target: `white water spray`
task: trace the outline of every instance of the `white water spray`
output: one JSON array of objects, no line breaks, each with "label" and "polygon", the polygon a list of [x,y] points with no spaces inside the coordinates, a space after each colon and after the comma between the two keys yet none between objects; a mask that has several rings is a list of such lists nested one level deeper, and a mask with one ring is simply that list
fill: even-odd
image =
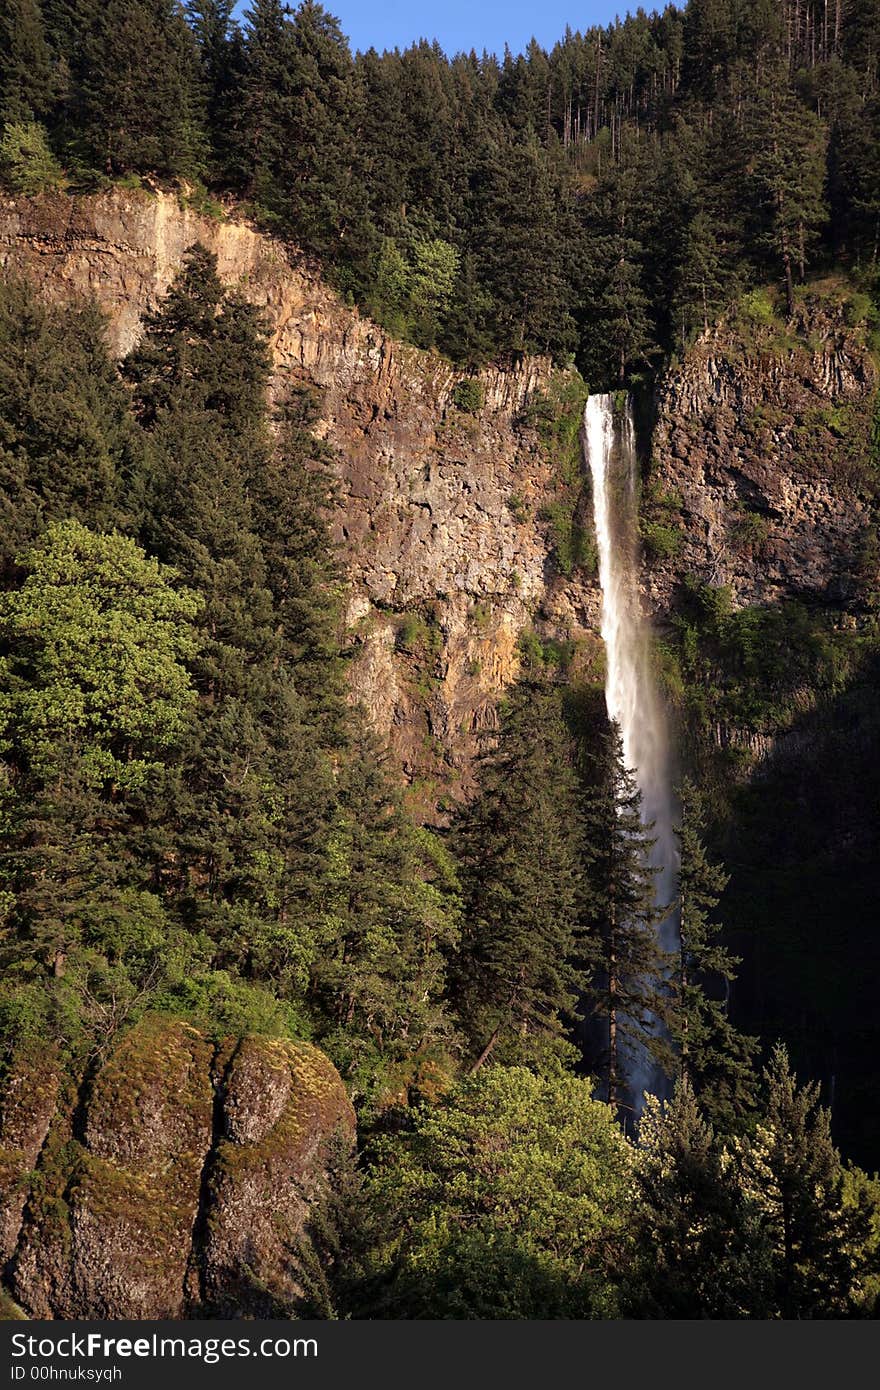
[{"label": "white water spray", "polygon": [[[674,831],[676,817],[667,720],[651,667],[648,626],[642,614],[638,588],[636,453],[631,401],[627,396],[619,431],[615,430],[613,399],[610,395],[592,395],[587,402],[584,419],[585,452],[592,479],[594,513],[602,597],[601,633],[606,649],[606,704],[609,717],[620,726],[625,766],[634,771],[642,799],[642,820],[653,824],[651,862],[656,869],[656,901],[661,905],[671,902],[676,892],[677,848]],[[639,1101],[644,1088],[657,1085],[654,1066],[646,1055],[632,1059],[629,1085]],[[665,950],[674,950],[678,942],[678,923],[673,913],[658,929]]]}]

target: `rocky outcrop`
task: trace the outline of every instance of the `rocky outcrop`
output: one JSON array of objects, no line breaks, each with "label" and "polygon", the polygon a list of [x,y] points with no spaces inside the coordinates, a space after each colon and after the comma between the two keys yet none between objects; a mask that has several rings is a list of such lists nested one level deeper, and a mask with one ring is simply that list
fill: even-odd
[{"label": "rocky outcrop", "polygon": [[648,538],[663,552],[646,570],[647,599],[654,612],[668,612],[682,576],[690,574],[708,583],[729,585],[735,605],[766,604],[793,597],[838,608],[859,604],[874,523],[877,479],[869,463],[878,374],[859,327],[848,323],[845,307],[830,291],[801,300],[796,318],[786,326],[722,324],[704,334],[681,365],[668,373],[660,386],[649,488],[643,512]]},{"label": "rocky outcrop", "polygon": [[29,1179],[44,1145],[57,1104],[60,1070],[57,1060],[50,1054],[35,1051],[22,1054],[6,1081],[0,1101],[0,1193],[3,1199],[0,1209],[0,1267],[13,1255],[22,1221]]},{"label": "rocky outcrop", "polygon": [[79,1086],[57,1066],[36,1072],[28,1059],[11,1068],[3,1093],[3,1161],[0,1167],[0,1212],[8,1292],[28,1316],[46,1318],[176,1318],[222,1311],[225,1316],[266,1316],[270,1311],[289,1314],[298,1291],[292,1251],[323,1178],[329,1144],[352,1141],[355,1120],[343,1083],[325,1055],[306,1044],[250,1036],[214,1047],[194,1027],[172,1019],[148,1016],[122,1038],[93,1076]]},{"label": "rocky outcrop", "polygon": [[348,1113],[341,1105],[340,1080],[319,1051],[299,1045],[247,1038],[234,1051],[222,1074],[223,1124],[211,1160],[206,1197],[208,1210],[201,1261],[202,1300],[215,1316],[233,1317],[243,1306],[259,1317],[283,1316],[291,1301],[291,1259],[324,1170],[323,1157],[333,1126]]}]

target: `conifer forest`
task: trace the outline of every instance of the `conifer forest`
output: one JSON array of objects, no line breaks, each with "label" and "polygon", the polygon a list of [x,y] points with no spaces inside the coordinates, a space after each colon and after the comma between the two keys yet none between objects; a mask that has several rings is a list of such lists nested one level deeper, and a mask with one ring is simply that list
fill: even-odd
[{"label": "conifer forest", "polygon": [[311,0],[0,0],[0,1311],[4,1318],[579,1319],[868,1319],[880,1303],[880,0],[692,0],[502,53],[445,53],[438,43],[354,53],[336,17]]}]

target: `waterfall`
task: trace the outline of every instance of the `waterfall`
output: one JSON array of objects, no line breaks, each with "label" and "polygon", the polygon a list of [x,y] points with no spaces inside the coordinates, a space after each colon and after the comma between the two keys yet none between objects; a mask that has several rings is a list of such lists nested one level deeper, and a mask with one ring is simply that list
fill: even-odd
[{"label": "waterfall", "polygon": [[[616,431],[612,395],[589,396],[584,415],[584,449],[591,476],[602,602],[601,633],[606,649],[605,697],[608,714],[620,727],[625,765],[634,772],[642,798],[643,823],[653,823],[651,862],[659,871],[656,876],[656,900],[660,905],[672,901],[676,891],[677,846],[674,831],[676,816],[668,729],[664,706],[655,681],[650,658],[649,627],[642,614],[638,586],[637,489],[635,434],[630,396]],[[662,1079],[647,1055],[631,1059],[629,1084],[639,1108],[643,1089],[659,1090]],[[658,927],[663,948],[674,951],[678,943],[678,924],[673,914]]]}]

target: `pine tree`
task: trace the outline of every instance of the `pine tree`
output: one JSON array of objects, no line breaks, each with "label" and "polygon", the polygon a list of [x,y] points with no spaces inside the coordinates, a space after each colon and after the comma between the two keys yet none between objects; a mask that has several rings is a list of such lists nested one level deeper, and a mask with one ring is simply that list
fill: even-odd
[{"label": "pine tree", "polygon": [[494,342],[501,351],[560,351],[574,344],[574,327],[570,310],[570,258],[574,229],[561,172],[532,136],[521,140],[488,143],[474,178],[473,205],[468,218],[472,228],[470,245],[476,260],[479,275],[491,298],[490,323]]},{"label": "pine tree", "polygon": [[211,173],[219,181],[224,183],[232,152],[237,87],[241,80],[243,65],[243,46],[241,34],[234,19],[235,0],[186,0],[185,9],[187,21],[195,36],[200,61],[202,100],[205,116],[205,130],[213,153]]},{"label": "pine tree", "polygon": [[804,281],[807,265],[827,215],[824,194],[825,153],[829,134],[824,122],[800,102],[779,72],[771,74],[769,85],[757,91],[749,134],[752,152],[749,174],[749,190],[761,217],[755,229],[756,243],[772,256],[782,272],[789,316],[794,312],[794,275]]},{"label": "pine tree", "polygon": [[[156,552],[175,566],[204,596],[203,646],[193,670],[203,709],[183,752],[180,772],[169,794],[173,824],[153,826],[163,883],[194,930],[205,928],[215,944],[215,963],[256,979],[271,980],[285,997],[302,996],[310,976],[334,796],[331,770],[311,721],[320,702],[315,662],[334,670],[333,634],[322,632],[321,573],[313,555],[320,547],[321,522],[310,509],[314,493],[295,494],[308,475],[291,474],[282,490],[265,398],[269,366],[265,335],[257,311],[221,286],[213,256],[194,246],[163,305],[147,319],[145,337],[123,368],[135,387],[135,406],[149,439],[151,507],[147,533]],[[297,672],[302,660],[312,709],[298,689]],[[266,526],[267,553],[257,527]],[[270,583],[267,552],[275,572]]]},{"label": "pine tree", "polygon": [[840,1157],[831,1139],[830,1113],[819,1104],[819,1088],[814,1084],[798,1085],[784,1046],[776,1045],[765,1073],[765,1101],[762,1117],[753,1139],[739,1142],[738,1153],[744,1189],[761,1213],[762,1228],[770,1248],[772,1304],[775,1316],[790,1319],[841,1317],[852,1313],[864,1278],[876,1261],[876,1251],[871,1255],[871,1217],[866,1202],[846,1203],[844,1193],[844,1178]]},{"label": "pine tree", "polygon": [[637,1195],[634,1216],[636,1267],[631,1276],[631,1311],[636,1316],[656,1318],[741,1318],[765,1316],[769,1264],[757,1213],[739,1186],[736,1175],[704,1117],[687,1078],[678,1080],[672,1099],[664,1104],[650,1095],[640,1120],[636,1173]]},{"label": "pine tree", "polygon": [[453,1041],[444,1001],[447,958],[455,952],[459,935],[457,882],[453,862],[430,830],[416,830],[406,816],[374,738],[357,725],[338,773],[335,805],[312,988],[319,1017],[319,1036],[360,1096],[392,1081],[391,1069],[396,1066],[397,1084],[417,1081],[418,1058],[437,1059]]},{"label": "pine tree", "polygon": [[579,253],[579,290],[593,330],[584,347],[584,369],[590,381],[622,385],[633,370],[644,366],[656,351],[655,334],[645,282],[644,265],[647,253],[641,238],[648,225],[640,189],[646,180],[646,166],[641,147],[628,140],[622,163],[612,166],[602,178],[595,200],[588,205]]},{"label": "pine tree", "polygon": [[128,412],[128,398],[107,355],[104,322],[96,309],[90,305],[46,306],[28,286],[9,278],[0,288],[0,586],[8,583],[21,552],[35,541],[48,522],[74,518],[95,529],[131,529],[137,522],[143,501],[143,452]]},{"label": "pine tree", "polygon": [[341,601],[344,583],[338,554],[328,535],[327,515],[335,497],[330,447],[313,432],[319,410],[314,394],[304,388],[292,388],[277,409],[276,436],[270,452],[252,472],[249,482],[253,521],[265,559],[267,580],[278,621],[282,658],[295,670],[297,689],[305,703],[308,719],[321,743],[334,748],[345,743],[345,727],[351,713],[346,694],[344,658],[340,649]]},{"label": "pine tree", "polygon": [[55,92],[51,62],[39,0],[0,0],[0,133],[5,124],[24,126],[35,121],[44,120],[51,110]]},{"label": "pine tree", "polygon": [[740,962],[718,940],[723,928],[711,917],[728,882],[728,874],[709,860],[699,836],[702,819],[699,795],[692,783],[686,782],[682,790],[682,824],[678,832],[680,851],[679,888],[679,947],[668,1007],[669,1033],[675,1049],[670,1065],[695,1089],[704,1113],[717,1125],[727,1130],[741,1121],[754,1108],[755,1076],[750,1062],[758,1043],[738,1033],[729,1020],[726,1001],[712,996],[721,987],[726,995]]},{"label": "pine tree", "polygon": [[605,1034],[602,1063],[607,1099],[614,1106],[623,1102],[628,1067],[642,1052],[663,1056],[661,1027],[668,1010],[665,982],[670,964],[661,948],[656,930],[670,906],[655,903],[655,871],[648,862],[653,842],[641,820],[641,796],[632,772],[625,767],[620,732],[614,723],[595,751],[584,756],[580,814],[582,881],[579,908],[578,949],[592,974],[583,998],[592,1013],[601,1020]]},{"label": "pine tree", "polygon": [[471,1069],[476,1072],[490,1057],[523,1062],[559,1049],[564,1025],[573,1013],[582,979],[572,962],[578,868],[574,835],[576,802],[569,736],[562,720],[558,690],[526,681],[512,695],[503,714],[498,748],[482,765],[477,800],[461,814],[452,841],[461,864],[464,894],[464,924],[456,987],[456,1003],[471,1044]]},{"label": "pine tree", "polygon": [[262,206],[276,212],[283,203],[284,190],[279,178],[285,154],[288,109],[295,98],[297,77],[294,38],[288,7],[280,0],[256,0],[245,13],[244,68],[239,86],[234,138],[234,167],[237,178],[244,190]]},{"label": "pine tree", "polygon": [[683,236],[671,297],[671,325],[682,354],[688,345],[691,334],[696,330],[707,330],[723,305],[723,271],[714,228],[707,213],[701,210],[695,212],[688,222]]},{"label": "pine tree", "polygon": [[359,125],[358,92],[348,43],[336,19],[313,0],[303,0],[293,18],[292,33],[295,70],[295,94],[284,115],[284,157],[278,170],[285,191],[285,217],[305,247],[324,255],[342,253],[347,259],[367,257],[369,250],[369,223],[356,169],[357,149],[354,133]]},{"label": "pine tree", "polygon": [[95,169],[110,175],[131,172],[190,177],[199,172],[205,150],[197,49],[178,0],[109,0],[97,10],[78,53],[71,98],[75,125],[72,150]]}]

